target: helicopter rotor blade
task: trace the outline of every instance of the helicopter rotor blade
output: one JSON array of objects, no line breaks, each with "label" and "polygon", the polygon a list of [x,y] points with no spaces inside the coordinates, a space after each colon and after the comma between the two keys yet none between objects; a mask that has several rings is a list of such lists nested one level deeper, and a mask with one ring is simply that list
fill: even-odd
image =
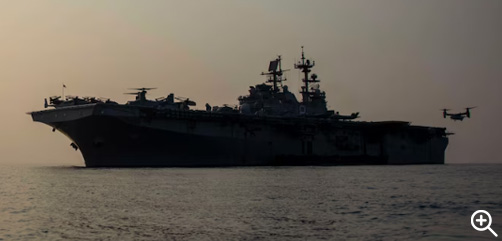
[{"label": "helicopter rotor blade", "polygon": [[129,88],[127,89],[134,90],[138,90],[143,91],[156,89],[158,88],[148,88],[142,87],[144,88]]}]

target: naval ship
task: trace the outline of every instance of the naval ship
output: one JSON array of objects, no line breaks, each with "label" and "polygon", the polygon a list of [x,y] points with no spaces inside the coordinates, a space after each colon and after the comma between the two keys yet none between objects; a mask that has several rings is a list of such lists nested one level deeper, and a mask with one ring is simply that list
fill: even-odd
[{"label": "naval ship", "polygon": [[48,125],[67,136],[72,141],[70,146],[80,151],[87,167],[197,167],[307,165],[443,164],[448,140],[445,128],[418,126],[402,121],[382,121],[376,122],[356,121],[360,113],[345,115],[327,109],[326,94],[320,87],[320,80],[317,75],[311,72],[316,63],[306,58],[302,47],[301,60],[293,66],[303,73],[300,102],[285,84],[280,56],[269,63],[268,72],[260,73],[266,77],[266,82],[250,87],[248,95],[238,97],[239,105],[212,106],[206,103],[205,110],[190,109],[197,104],[191,99],[176,97],[171,93],[166,98],[146,99],[146,93],[153,88],[138,88],[132,93],[136,96],[135,100],[122,104],[107,99],[54,96],[45,101],[45,110],[31,112],[32,120]]}]

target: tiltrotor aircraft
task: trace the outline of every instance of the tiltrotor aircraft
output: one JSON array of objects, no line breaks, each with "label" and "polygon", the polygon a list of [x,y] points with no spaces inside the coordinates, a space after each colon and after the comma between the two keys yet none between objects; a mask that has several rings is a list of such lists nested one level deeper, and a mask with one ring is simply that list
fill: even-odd
[{"label": "tiltrotor aircraft", "polygon": [[458,120],[463,121],[463,120],[465,117],[470,118],[471,114],[470,113],[470,109],[477,108],[475,107],[467,107],[465,112],[455,113],[450,113],[446,112],[450,109],[442,109],[443,113],[443,117],[446,118],[448,115],[452,120],[456,121]]}]

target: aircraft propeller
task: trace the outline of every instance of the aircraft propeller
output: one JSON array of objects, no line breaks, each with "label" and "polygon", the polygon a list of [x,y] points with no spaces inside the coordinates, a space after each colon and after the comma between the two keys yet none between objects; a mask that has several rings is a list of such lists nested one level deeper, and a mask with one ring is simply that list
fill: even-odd
[{"label": "aircraft propeller", "polygon": [[141,88],[129,88],[127,89],[134,90],[144,91],[156,89],[158,88],[147,88],[143,87]]}]

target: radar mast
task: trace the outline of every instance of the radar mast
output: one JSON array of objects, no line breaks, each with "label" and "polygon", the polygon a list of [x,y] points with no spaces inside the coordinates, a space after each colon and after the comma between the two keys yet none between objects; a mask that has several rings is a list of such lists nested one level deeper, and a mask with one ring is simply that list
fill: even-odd
[{"label": "radar mast", "polygon": [[263,72],[262,71],[261,75],[267,75],[268,77],[267,83],[273,83],[273,91],[275,92],[279,92],[278,84],[281,84],[282,87],[282,81],[286,81],[286,78],[282,79],[283,73],[284,72],[289,70],[282,70],[281,63],[281,55],[278,55],[277,59],[270,61],[269,68],[267,73]]},{"label": "radar mast", "polygon": [[304,77],[301,82],[304,82],[304,86],[301,87],[301,89],[300,93],[302,94],[303,102],[303,103],[307,103],[311,101],[311,96],[315,94],[315,90],[309,90],[309,83],[321,82],[317,78],[317,74],[312,74],[310,78],[309,79],[309,74],[311,70],[315,65],[315,61],[309,61],[311,60],[305,58],[304,51],[304,46],[301,46],[302,50],[302,56],[301,61],[294,65],[295,69],[299,69],[304,73]]}]

